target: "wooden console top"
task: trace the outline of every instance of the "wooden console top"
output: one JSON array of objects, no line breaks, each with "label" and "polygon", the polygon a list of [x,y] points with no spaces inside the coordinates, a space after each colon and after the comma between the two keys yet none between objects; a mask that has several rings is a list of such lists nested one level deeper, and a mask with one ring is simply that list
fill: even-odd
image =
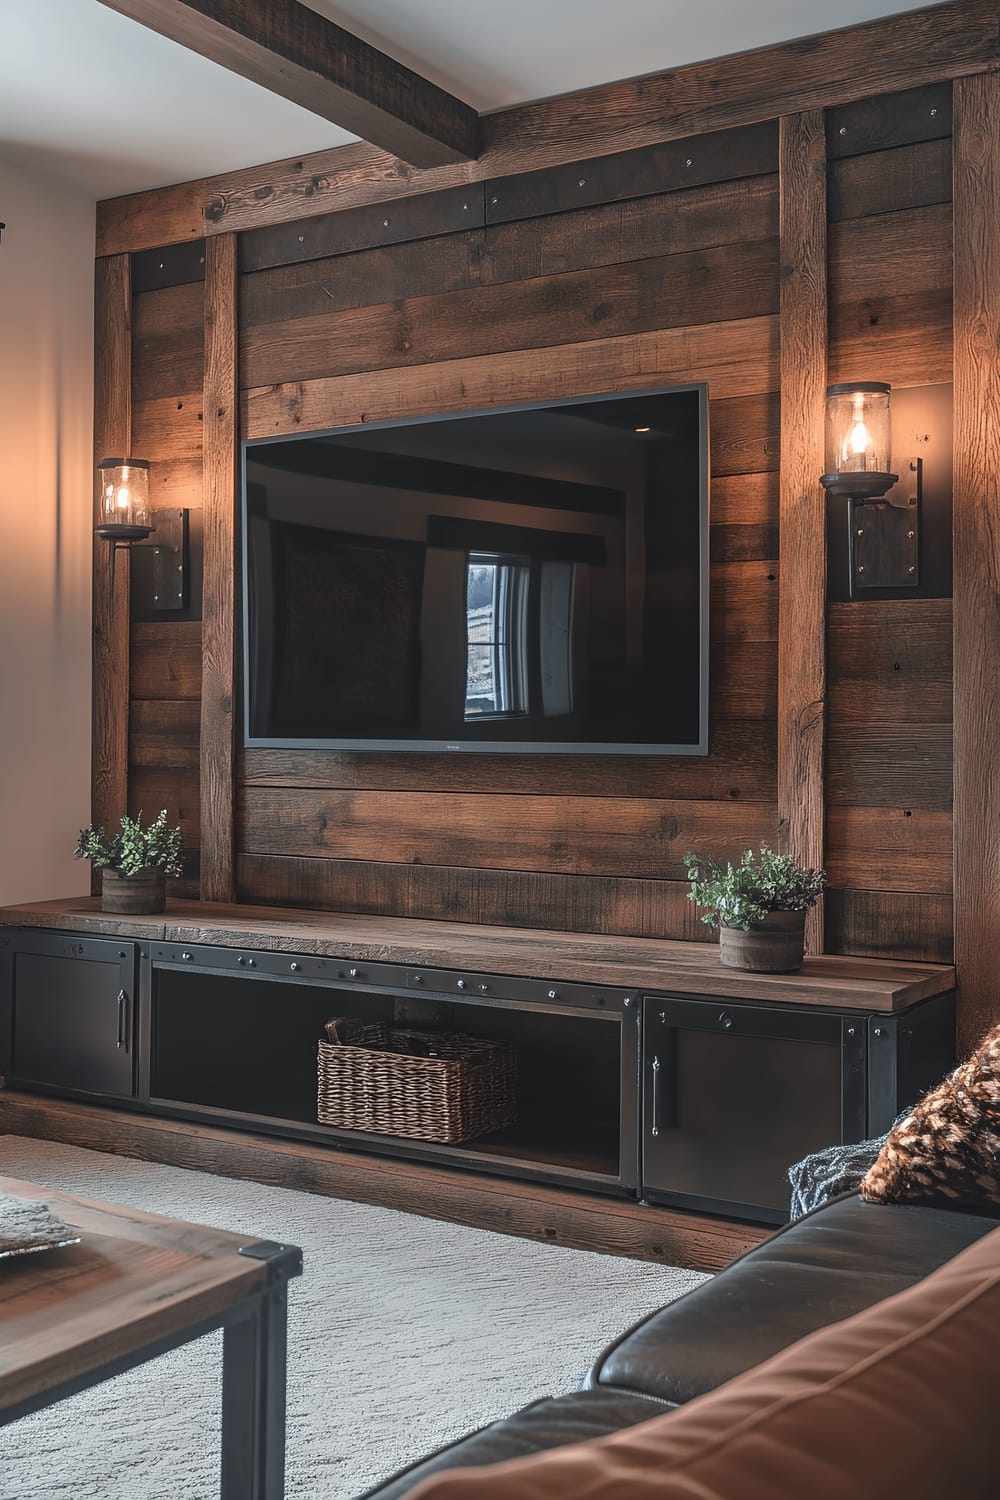
[{"label": "wooden console top", "polygon": [[100,912],[97,898],[76,898],[0,908],[0,924],[163,942],[212,945],[398,963],[674,993],[874,1011],[894,1012],[955,986],[953,967],[838,956],[808,957],[801,972],[787,975],[750,974],[720,966],[715,944],[509,928],[394,917],[168,900],[166,913],[150,917],[120,917]]}]

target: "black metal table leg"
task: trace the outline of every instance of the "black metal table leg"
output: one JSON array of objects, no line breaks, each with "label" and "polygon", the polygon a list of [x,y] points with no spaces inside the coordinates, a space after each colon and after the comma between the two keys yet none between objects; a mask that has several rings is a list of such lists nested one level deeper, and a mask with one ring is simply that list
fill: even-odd
[{"label": "black metal table leg", "polygon": [[[261,1245],[245,1252],[269,1260],[272,1279],[252,1305],[248,1314],[224,1325],[223,1366],[221,1500],[284,1500],[287,1304],[288,1253],[284,1247]],[[293,1254],[302,1264],[298,1251]]]}]

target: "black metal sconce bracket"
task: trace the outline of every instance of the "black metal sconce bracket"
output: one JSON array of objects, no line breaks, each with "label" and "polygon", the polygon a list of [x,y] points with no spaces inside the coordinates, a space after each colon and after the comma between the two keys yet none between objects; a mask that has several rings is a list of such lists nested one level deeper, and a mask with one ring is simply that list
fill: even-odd
[{"label": "black metal sconce bracket", "polygon": [[922,495],[922,458],[916,457],[905,462],[899,482],[880,500],[849,499],[849,573],[851,598],[861,596],[869,589],[916,589],[920,582],[920,530]]},{"label": "black metal sconce bracket", "polygon": [[154,612],[172,612],[186,609],[188,605],[189,585],[189,510],[164,508],[153,511],[154,529],[148,540],[133,546],[150,554],[152,563],[151,569],[134,570],[132,585],[150,593],[144,604]]}]

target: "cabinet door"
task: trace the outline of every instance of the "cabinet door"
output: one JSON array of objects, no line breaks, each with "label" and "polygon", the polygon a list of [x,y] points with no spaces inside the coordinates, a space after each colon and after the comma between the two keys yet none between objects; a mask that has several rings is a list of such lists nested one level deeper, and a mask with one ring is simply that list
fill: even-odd
[{"label": "cabinet door", "polygon": [[134,1038],[136,947],[134,943],[57,934],[18,932],[6,946],[2,992],[2,1070],[9,1084],[50,1088],[57,1091],[129,1098],[135,1093]]},{"label": "cabinet door", "polygon": [[[786,1169],[807,1153],[857,1136],[848,1118],[851,1091],[842,1016],[712,1000],[680,1000],[646,997],[644,1009],[642,1178],[644,1195],[654,1200],[773,1222],[787,1219],[790,1193]],[[863,1026],[854,1028],[863,1062]]]}]

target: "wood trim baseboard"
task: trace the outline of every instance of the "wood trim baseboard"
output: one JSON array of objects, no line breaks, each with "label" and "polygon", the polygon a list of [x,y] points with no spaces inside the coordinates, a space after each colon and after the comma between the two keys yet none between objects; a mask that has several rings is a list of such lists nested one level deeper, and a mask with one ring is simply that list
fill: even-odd
[{"label": "wood trim baseboard", "polygon": [[719,1270],[769,1236],[770,1230],[725,1219],[476,1174],[165,1119],[87,1104],[44,1098],[13,1091],[0,1091],[0,1131],[246,1180],[369,1204],[552,1244],[709,1271]]}]

